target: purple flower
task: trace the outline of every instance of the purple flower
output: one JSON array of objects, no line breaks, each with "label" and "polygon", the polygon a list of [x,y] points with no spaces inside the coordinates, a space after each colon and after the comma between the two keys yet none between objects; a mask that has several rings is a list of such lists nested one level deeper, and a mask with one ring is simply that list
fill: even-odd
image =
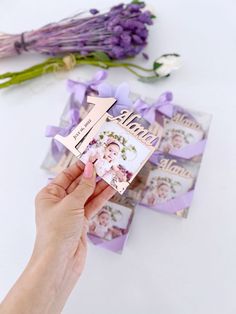
[{"label": "purple flower", "polygon": [[120,35],[123,31],[123,27],[119,25],[118,25],[114,27],[113,31],[115,35]]},{"label": "purple flower", "polygon": [[131,36],[127,35],[129,34],[124,33],[122,34],[121,34],[120,38],[121,42],[121,46],[126,47],[130,45],[131,41]]},{"label": "purple flower", "polygon": [[142,55],[144,58],[144,59],[148,60],[149,58],[148,54],[144,52],[143,51]]},{"label": "purple flower", "polygon": [[119,37],[112,36],[112,37],[107,38],[104,40],[104,44],[113,45],[118,45],[120,41],[119,38]]},{"label": "purple flower", "polygon": [[111,8],[111,11],[118,10],[122,10],[124,6],[124,5],[122,2],[121,4],[114,6]]},{"label": "purple flower", "polygon": [[135,34],[133,35],[132,36],[133,42],[139,44],[143,44],[143,40],[141,39],[142,38]]},{"label": "purple flower", "polygon": [[90,9],[89,12],[93,15],[95,15],[99,13],[99,11],[97,9],[93,8],[94,9]]},{"label": "purple flower", "polygon": [[116,59],[121,59],[125,57],[125,51],[122,47],[118,46],[114,46],[109,53],[109,55]]},{"label": "purple flower", "polygon": [[151,13],[148,11],[143,12],[141,15],[140,13],[139,20],[139,21],[146,24],[151,25],[153,24],[151,16]]},{"label": "purple flower", "polygon": [[136,34],[140,36],[141,38],[146,39],[148,35],[148,30],[146,29],[136,29]]},{"label": "purple flower", "polygon": [[135,12],[140,10],[141,9],[145,7],[145,3],[143,2],[139,2],[141,3],[132,3],[127,5],[127,6],[129,9],[130,10]]}]

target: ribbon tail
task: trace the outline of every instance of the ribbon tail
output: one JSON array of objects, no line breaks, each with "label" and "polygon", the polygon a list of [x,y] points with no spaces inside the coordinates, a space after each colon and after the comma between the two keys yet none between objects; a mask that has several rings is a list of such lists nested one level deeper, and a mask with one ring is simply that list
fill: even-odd
[{"label": "ribbon tail", "polygon": [[158,106],[157,110],[161,113],[165,115],[170,118],[173,116],[174,111],[173,104],[167,103],[165,104],[161,104],[163,105]]},{"label": "ribbon tail", "polygon": [[79,101],[81,105],[83,103],[87,88],[86,84],[71,80],[68,80],[67,85],[69,91],[75,95],[75,99]]},{"label": "ribbon tail", "polygon": [[168,201],[164,203],[160,203],[155,205],[156,206],[148,206],[145,204],[140,204],[146,206],[153,210],[160,211],[168,213],[175,213],[180,210],[187,208],[191,205],[193,197],[193,190],[186,192],[186,193]]},{"label": "ribbon tail", "polygon": [[88,82],[88,83],[91,87],[92,88],[97,85],[101,83],[102,81],[106,79],[108,75],[107,71],[101,70],[99,71],[97,71],[91,81]]},{"label": "ribbon tail", "polygon": [[194,144],[190,144],[185,147],[181,149],[175,150],[171,150],[171,152],[169,152],[175,156],[187,159],[189,159],[196,156],[203,154],[205,147],[206,143],[206,139],[204,139]]},{"label": "ribbon tail", "polygon": [[79,123],[80,119],[80,114],[79,110],[74,108],[73,110],[72,108],[69,112],[70,122],[71,129],[74,125],[75,126]]},{"label": "ribbon tail", "polygon": [[173,116],[174,112],[174,106],[172,102],[173,98],[173,93],[168,91],[162,94],[161,94],[157,101],[153,105],[156,109],[157,110],[161,113],[165,115],[170,118]]},{"label": "ribbon tail", "polygon": [[54,139],[52,139],[51,146],[51,152],[54,159],[58,161],[60,158],[62,154],[65,150],[65,147],[59,142]]},{"label": "ribbon tail", "polygon": [[154,152],[149,159],[149,161],[156,165],[159,164],[161,157],[161,155],[162,153],[156,150]]},{"label": "ribbon tail", "polygon": [[59,134],[62,130],[62,128],[61,127],[53,126],[47,126],[45,132],[45,136],[48,137],[53,137],[57,134]]}]

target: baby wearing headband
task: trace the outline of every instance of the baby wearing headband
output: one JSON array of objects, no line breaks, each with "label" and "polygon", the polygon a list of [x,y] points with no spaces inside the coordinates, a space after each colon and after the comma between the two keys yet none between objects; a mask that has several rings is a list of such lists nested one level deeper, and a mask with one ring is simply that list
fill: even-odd
[{"label": "baby wearing headband", "polygon": [[114,174],[118,176],[121,181],[125,179],[121,177],[122,173],[118,167],[118,162],[119,156],[121,149],[120,144],[113,138],[109,138],[103,147],[99,148],[93,148],[91,147],[83,156],[82,154],[81,160],[85,163],[89,161],[93,163],[96,169],[97,174],[107,181],[111,181]]},{"label": "baby wearing headband", "polygon": [[91,222],[89,226],[89,232],[101,238],[105,238],[108,233],[109,229],[111,226],[111,214],[108,210],[104,209],[102,209],[95,217]]},{"label": "baby wearing headband", "polygon": [[186,134],[183,130],[176,129],[172,129],[170,133],[170,134],[168,134],[169,132],[168,131],[165,137],[165,143],[163,143],[162,148],[162,150],[166,153],[167,153],[172,150],[176,150],[180,149],[189,144],[190,144],[192,135],[190,133]]},{"label": "baby wearing headband", "polygon": [[150,189],[147,189],[145,193],[144,191],[143,203],[151,206],[155,205],[158,203],[162,203],[169,199],[171,194],[171,187],[169,183],[166,180],[162,179],[164,180],[159,180],[154,188]]},{"label": "baby wearing headband", "polygon": [[177,181],[175,181],[168,177],[156,177],[151,180],[149,185],[147,189],[143,192],[143,198],[142,202],[143,204],[152,206],[157,204],[159,203],[163,203],[169,200],[173,197],[174,197],[181,187],[181,183]]}]

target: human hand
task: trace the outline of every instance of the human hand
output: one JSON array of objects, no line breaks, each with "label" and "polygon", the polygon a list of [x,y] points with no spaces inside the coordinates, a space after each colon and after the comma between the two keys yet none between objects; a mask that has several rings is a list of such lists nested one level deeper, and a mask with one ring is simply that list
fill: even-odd
[{"label": "human hand", "polygon": [[36,220],[37,232],[35,248],[35,253],[40,254],[51,247],[57,255],[71,257],[75,258],[75,266],[80,274],[84,265],[87,248],[86,234],[88,229],[88,219],[95,215],[99,209],[103,206],[105,202],[115,194],[115,190],[102,180],[95,186],[96,174],[92,163],[88,162],[84,169],[83,162],[77,161],[75,164],[61,173],[44,188],[39,192],[36,198]]},{"label": "human hand", "polygon": [[87,248],[86,236],[88,221],[106,202],[106,201],[117,192],[102,180],[95,185],[96,177],[93,164],[89,163],[85,166],[79,160],[75,164],[60,174],[38,193],[36,200],[36,238],[34,250],[31,258],[24,272],[10,291],[0,306],[0,314],[24,313],[27,314],[60,314],[67,299],[78,279],[82,271],[84,266]]},{"label": "human hand", "polygon": [[100,155],[97,151],[96,153],[90,156],[89,160],[92,164],[93,163],[98,159],[100,158]]},{"label": "human hand", "polygon": [[52,274],[49,275],[50,280],[53,273],[56,278],[56,288],[61,287],[57,296],[57,307],[62,308],[67,298],[82,272],[85,262],[87,250],[87,240],[88,220],[94,216],[102,207],[116,192],[115,190],[102,180],[96,184],[96,176],[93,164],[89,161],[84,168],[83,162],[78,161],[60,174],[38,193],[36,200],[36,221],[37,231],[35,247],[33,255],[33,261],[38,259],[38,257],[48,254],[50,266],[46,266],[51,270]]}]

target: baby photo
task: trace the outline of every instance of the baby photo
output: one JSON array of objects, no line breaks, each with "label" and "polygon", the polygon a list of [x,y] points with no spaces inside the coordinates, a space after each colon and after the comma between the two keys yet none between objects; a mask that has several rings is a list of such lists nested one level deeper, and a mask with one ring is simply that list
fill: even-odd
[{"label": "baby photo", "polygon": [[190,144],[194,144],[197,143],[206,137],[209,125],[210,124],[209,115],[200,114],[193,112],[187,114],[182,112],[178,112],[171,118],[173,119],[164,118],[164,133],[163,138],[161,142],[159,150],[165,153],[171,153],[172,151],[179,150],[185,147]]},{"label": "baby photo", "polygon": [[150,162],[147,162],[142,169],[141,169],[132,182],[125,192],[124,195],[129,199],[136,204],[139,203],[143,196],[143,192],[146,187],[150,172],[152,170],[153,166]]},{"label": "baby photo", "polygon": [[109,201],[98,213],[89,223],[89,234],[100,238],[106,240],[111,240],[123,235],[124,235],[128,232],[129,226],[131,222],[134,210],[130,207],[121,205],[115,202]]},{"label": "baby photo", "polygon": [[87,147],[80,158],[83,163],[87,163],[89,161],[93,163],[95,167],[97,175],[99,176],[113,187],[120,193],[122,194],[139,170],[145,163],[150,152],[150,148],[149,148],[118,124],[112,121],[105,121],[102,125],[97,133]]},{"label": "baby photo", "polygon": [[154,207],[169,201],[170,200],[176,198],[193,189],[199,168],[199,162],[194,162],[188,161],[168,155],[163,155],[160,159],[159,164],[156,166],[152,165],[152,169],[150,170],[146,185],[142,192],[141,197],[141,204],[150,207]]},{"label": "baby photo", "polygon": [[154,171],[150,174],[150,178],[148,184],[142,195],[142,203],[148,205],[153,206],[159,203],[162,203],[167,201],[176,195],[178,190],[181,186],[181,184],[179,181],[175,181],[168,177],[162,176],[158,176],[158,171]]}]

